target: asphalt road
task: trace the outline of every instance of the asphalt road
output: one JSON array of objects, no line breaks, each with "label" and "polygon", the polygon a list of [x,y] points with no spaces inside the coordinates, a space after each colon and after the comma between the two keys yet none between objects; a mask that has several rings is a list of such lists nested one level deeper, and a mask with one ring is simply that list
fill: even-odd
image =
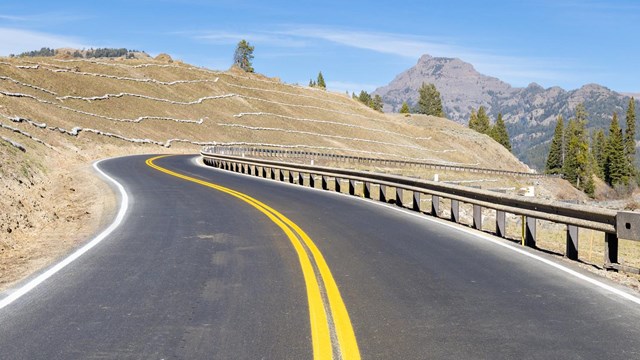
[{"label": "asphalt road", "polygon": [[[124,185],[132,199],[124,222],[106,239],[33,290],[0,311],[0,359],[312,359],[308,298],[298,256],[280,228],[256,209],[230,195],[159,172],[145,165],[146,155],[106,160],[99,166]],[[541,262],[452,227],[397,211],[391,207],[344,196],[198,166],[190,155],[157,159],[156,165],[233,189],[262,201],[292,220],[309,235],[325,258],[345,302],[362,359],[640,359],[640,305]]]}]

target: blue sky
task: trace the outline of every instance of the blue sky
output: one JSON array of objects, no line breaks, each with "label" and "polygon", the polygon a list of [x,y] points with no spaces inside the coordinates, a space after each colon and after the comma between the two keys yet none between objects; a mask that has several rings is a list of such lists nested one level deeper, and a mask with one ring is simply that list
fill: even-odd
[{"label": "blue sky", "polygon": [[351,0],[297,1],[191,0],[35,1],[23,0],[0,3],[0,56],[46,47],[121,47],[144,50],[153,55],[164,52],[192,64],[223,70],[230,67],[235,46],[240,39],[247,39],[255,48],[254,66],[257,72],[278,77],[287,82],[305,84],[321,70],[330,89],[341,91],[372,90],[389,82],[400,72],[414,65],[421,54],[459,58],[472,64],[481,72],[522,87],[534,81],[546,87],[558,85],[566,89],[573,89],[588,83],[598,83],[620,92],[640,93],[640,1],[557,0],[515,1],[424,1],[382,2]]}]

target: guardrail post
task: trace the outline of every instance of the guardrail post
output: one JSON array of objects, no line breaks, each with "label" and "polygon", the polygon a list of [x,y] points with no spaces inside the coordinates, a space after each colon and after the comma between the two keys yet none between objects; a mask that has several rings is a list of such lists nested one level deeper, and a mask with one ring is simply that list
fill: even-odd
[{"label": "guardrail post", "polygon": [[500,210],[496,210],[496,236],[504,238],[505,236],[506,238],[506,214],[505,212]]},{"label": "guardrail post", "polygon": [[371,197],[371,183],[367,181],[365,181],[363,185],[363,197],[367,199],[370,199]]},{"label": "guardrail post", "polygon": [[412,202],[412,210],[419,212],[420,212],[420,205],[421,195],[419,192],[413,191]]},{"label": "guardrail post", "polygon": [[294,183],[294,176],[293,171],[289,170],[288,173],[288,182],[292,184]]},{"label": "guardrail post", "polygon": [[434,216],[438,217],[440,213],[440,205],[439,196],[432,195],[431,198],[431,215]]},{"label": "guardrail post", "polygon": [[528,247],[536,248],[536,218],[535,218],[528,216],[526,217],[525,232],[525,238],[524,245]]},{"label": "guardrail post", "polygon": [[477,229],[478,230],[482,230],[482,207],[478,205],[474,204],[473,207],[473,228]]},{"label": "guardrail post", "polygon": [[263,166],[262,167],[262,176],[260,177],[264,178],[267,178],[267,168]]},{"label": "guardrail post", "polygon": [[311,173],[309,173],[309,187],[311,188],[315,188],[315,179],[313,174]]},{"label": "guardrail post", "polygon": [[302,186],[304,186],[304,177],[302,172],[298,172],[298,184]]},{"label": "guardrail post", "polygon": [[571,225],[567,225],[566,238],[566,251],[565,256],[572,260],[578,260],[578,251],[579,231],[577,226]]},{"label": "guardrail post", "polygon": [[256,169],[255,165],[249,165],[249,175],[253,176],[255,175],[255,171]]},{"label": "guardrail post", "polygon": [[355,195],[355,187],[356,183],[355,180],[350,179],[349,182],[349,187],[348,191],[349,195]]},{"label": "guardrail post", "polygon": [[457,200],[451,199],[451,220],[456,223],[459,223],[460,221],[459,206],[459,201]]},{"label": "guardrail post", "polygon": [[384,185],[379,185],[379,193],[378,197],[379,201],[386,202],[387,202],[386,191],[385,192],[386,186]]},{"label": "guardrail post", "polygon": [[334,184],[335,192],[341,193],[341,179],[337,177],[335,177],[334,180]]},{"label": "guardrail post", "polygon": [[327,180],[328,180],[326,175],[322,175],[321,177],[322,187],[323,190],[328,190],[328,184]]},{"label": "guardrail post", "polygon": [[396,198],[395,202],[397,206],[402,207],[403,207],[403,189],[396,186]]},{"label": "guardrail post", "polygon": [[617,234],[609,233],[605,233],[605,265],[618,264],[618,243],[619,243],[618,239]]}]

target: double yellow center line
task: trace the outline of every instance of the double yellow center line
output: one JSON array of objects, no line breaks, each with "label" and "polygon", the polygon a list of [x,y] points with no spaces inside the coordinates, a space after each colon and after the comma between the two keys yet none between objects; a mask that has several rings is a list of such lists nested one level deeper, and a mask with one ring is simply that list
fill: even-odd
[{"label": "double yellow center line", "polygon": [[[346,307],[342,299],[337,285],[323,256],[309,236],[293,222],[279,212],[254,198],[240,192],[209,182],[178,173],[157,165],[153,162],[168,155],[152,157],[145,161],[147,165],[157,170],[181,179],[192,182],[217,190],[235,197],[249,204],[261,212],[284,231],[293,246],[299,258],[306,286],[309,309],[313,353],[314,359],[333,359],[334,355],[344,360],[349,359],[360,359],[360,353]],[[337,344],[334,344],[332,333],[337,339]],[[324,298],[320,285],[324,290]]]}]

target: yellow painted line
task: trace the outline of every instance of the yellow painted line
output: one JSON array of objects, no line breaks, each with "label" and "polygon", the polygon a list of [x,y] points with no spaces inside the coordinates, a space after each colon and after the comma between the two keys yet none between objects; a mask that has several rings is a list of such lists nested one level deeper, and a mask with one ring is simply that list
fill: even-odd
[{"label": "yellow painted line", "polygon": [[320,251],[307,234],[296,224],[279,212],[265,204],[247,195],[231,189],[166,169],[153,163],[154,160],[168,156],[164,155],[151,158],[146,161],[147,165],[161,172],[223,192],[245,201],[263,213],[284,231],[297,253],[303,273],[307,290],[312,339],[312,343],[314,359],[332,359],[332,350],[328,319],[323,305],[319,285],[311,261],[296,234],[302,239],[311,253],[318,268],[327,293],[327,297],[337,336],[340,352],[342,359],[359,360],[360,356],[359,350],[348,312],[339,292],[337,285]]}]

